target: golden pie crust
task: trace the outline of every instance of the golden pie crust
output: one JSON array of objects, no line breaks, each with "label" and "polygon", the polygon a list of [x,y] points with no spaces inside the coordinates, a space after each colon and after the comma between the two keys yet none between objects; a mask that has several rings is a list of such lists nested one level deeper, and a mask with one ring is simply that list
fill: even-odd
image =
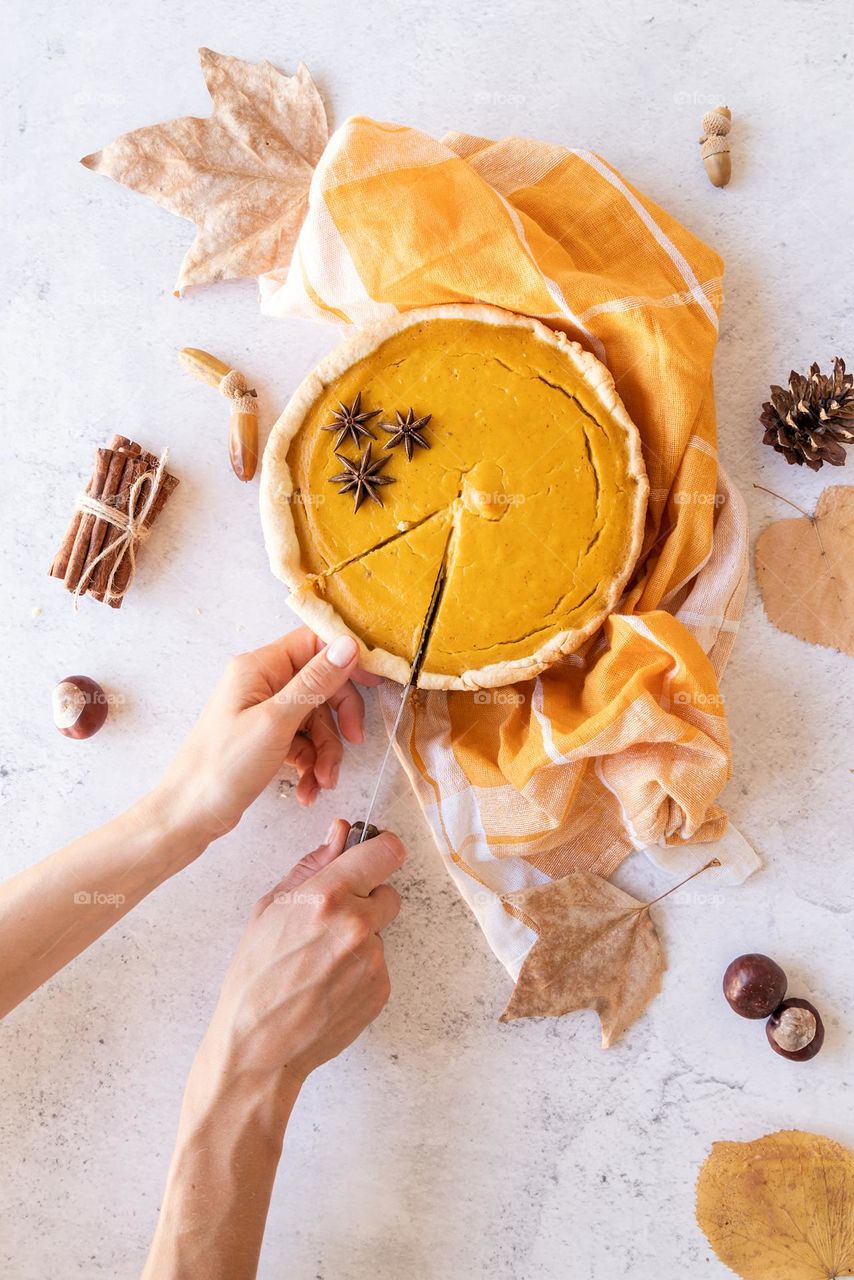
[{"label": "golden pie crust", "polygon": [[[403,683],[407,679],[422,623],[443,557],[447,578],[419,680],[421,688],[489,689],[531,678],[584,643],[618,604],[641,548],[648,487],[638,431],[624,409],[607,368],[577,344],[530,318],[486,306],[452,305],[412,311],[361,332],[328,355],[301,384],[271,431],[262,462],[261,515],[271,568],[291,588],[290,605],[324,641],[346,633],[359,640],[364,668]],[[384,411],[367,423],[377,440],[342,443],[338,451],[354,460],[366,443],[389,462],[382,472],[396,481],[379,490],[382,506],[366,501],[354,512],[352,494],[341,495],[328,480],[342,470],[332,433],[324,431],[341,403],[350,405],[360,391],[363,409]],[[384,449],[391,436],[377,428],[413,406],[416,416],[433,415],[425,431],[431,449],[416,448],[410,462],[403,448]]]}]

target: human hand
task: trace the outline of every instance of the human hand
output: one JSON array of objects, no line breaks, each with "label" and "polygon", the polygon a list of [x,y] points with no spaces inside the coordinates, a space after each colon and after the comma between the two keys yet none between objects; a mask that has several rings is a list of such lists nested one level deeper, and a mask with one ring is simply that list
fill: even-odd
[{"label": "human hand", "polygon": [[339,818],[333,822],[326,843],[304,857],[276,887],[258,901],[228,971],[200,1058],[208,1062],[212,1053],[218,1070],[226,1063],[237,1074],[285,1075],[298,1086],[308,1073],[346,1048],[380,1012],[389,998],[390,986],[380,931],[398,915],[401,897],[386,881],[402,864],[406,853],[399,838],[387,831],[344,852],[349,825]]},{"label": "human hand", "polygon": [[340,636],[327,647],[307,628],[302,626],[269,645],[234,658],[179,753],[153,796],[158,810],[167,812],[179,828],[190,831],[204,844],[233,829],[244,812],[285,763],[293,765],[299,776],[295,797],[303,806],[312,804],[320,790],[335,787],[343,752],[342,737],[353,744],[363,742],[364,705],[354,683],[377,684],[379,679],[357,669],[358,647],[350,637]]}]

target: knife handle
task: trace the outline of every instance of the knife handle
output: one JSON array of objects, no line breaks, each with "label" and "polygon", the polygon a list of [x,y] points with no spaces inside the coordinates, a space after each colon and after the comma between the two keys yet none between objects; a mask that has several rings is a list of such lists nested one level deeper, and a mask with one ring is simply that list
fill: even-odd
[{"label": "knife handle", "polygon": [[[351,848],[362,842],[362,831],[365,826],[364,822],[360,820],[351,825],[345,844],[344,848],[347,849]],[[368,823],[364,840],[371,839],[380,834],[378,828],[371,823]]]}]

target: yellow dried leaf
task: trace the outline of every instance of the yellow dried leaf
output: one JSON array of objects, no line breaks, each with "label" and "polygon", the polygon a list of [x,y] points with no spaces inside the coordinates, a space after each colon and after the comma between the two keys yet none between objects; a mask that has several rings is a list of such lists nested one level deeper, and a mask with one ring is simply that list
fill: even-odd
[{"label": "yellow dried leaf", "polygon": [[504,1021],[531,1016],[558,1016],[584,1008],[595,1008],[601,1021],[603,1047],[608,1048],[643,1011],[659,990],[665,962],[658,935],[649,913],[649,907],[593,873],[579,871],[550,883],[508,895],[502,901],[540,935],[525,959],[510,1001],[500,1019]]},{"label": "yellow dried leaf", "polygon": [[830,486],[820,495],[814,516],[780,520],[771,524],[760,534],[756,549],[757,577],[769,620],[779,628],[811,643],[836,648],[854,656],[854,557],[850,554],[854,535],[854,486]]},{"label": "yellow dried leaf", "polygon": [[200,54],[201,67],[214,106],[210,118],[183,117],[124,134],[101,151],[83,158],[82,164],[150,197],[167,209],[195,223],[198,233],[182,265],[176,289],[226,279],[257,275],[287,265],[305,215],[310,178],[329,137],[324,103],[306,67],[300,64],[295,75],[288,78],[266,61],[256,65],[202,48]]},{"label": "yellow dried leaf", "polygon": [[854,1275],[854,1158],[845,1148],[829,1139],[800,1130],[776,1132],[752,1142],[716,1142],[701,1169],[697,1187],[697,1220],[718,1257],[744,1280],[825,1280]]}]

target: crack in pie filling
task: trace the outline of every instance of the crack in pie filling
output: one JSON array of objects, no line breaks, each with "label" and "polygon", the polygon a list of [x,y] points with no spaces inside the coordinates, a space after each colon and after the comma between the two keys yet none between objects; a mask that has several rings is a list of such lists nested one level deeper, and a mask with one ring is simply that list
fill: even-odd
[{"label": "crack in pie filling", "polygon": [[[271,432],[264,458],[261,501],[265,537],[272,568],[291,588],[290,606],[326,641],[346,631],[360,640],[365,668],[405,682],[440,565],[446,563],[446,581],[418,684],[431,689],[493,687],[532,677],[585,641],[617,605],[641,548],[647,491],[640,441],[604,366],[576,344],[533,320],[489,307],[453,305],[410,312],[362,333],[330,354],[301,385]],[[335,413],[360,396],[363,411],[383,410],[366,423],[377,439],[342,443],[337,452],[355,461],[367,443],[375,458],[389,459],[381,474],[393,479],[355,509],[352,494],[339,494],[329,479],[343,471],[329,427]],[[421,431],[430,447],[385,449],[391,437],[379,427],[412,408],[416,418],[432,415]]]}]

